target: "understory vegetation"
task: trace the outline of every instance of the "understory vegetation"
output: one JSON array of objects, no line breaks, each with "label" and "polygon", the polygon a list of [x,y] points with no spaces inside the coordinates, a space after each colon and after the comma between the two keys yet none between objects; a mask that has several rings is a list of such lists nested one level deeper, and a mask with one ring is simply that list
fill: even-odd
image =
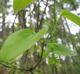
[{"label": "understory vegetation", "polygon": [[80,74],[80,16],[79,18],[80,12],[80,0],[0,0],[0,74]]}]

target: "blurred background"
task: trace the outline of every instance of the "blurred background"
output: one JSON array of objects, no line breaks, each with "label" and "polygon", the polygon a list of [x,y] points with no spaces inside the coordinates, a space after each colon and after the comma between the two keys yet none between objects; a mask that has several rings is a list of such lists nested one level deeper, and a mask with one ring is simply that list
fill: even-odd
[{"label": "blurred background", "polygon": [[[2,65],[1,63],[0,66],[0,74],[80,74],[80,27],[78,26],[74,23],[67,19],[64,19],[64,18],[60,16],[61,12],[62,9],[66,9],[75,14],[78,16],[80,16],[80,0],[36,0],[36,2],[32,4],[31,4],[23,10],[17,14],[14,13],[13,6],[13,0],[0,0],[0,48],[1,48],[4,42],[10,34],[21,29],[27,29],[29,28],[35,31],[36,32],[38,32],[40,28],[41,28],[43,24],[49,25],[49,35],[50,36],[48,40],[51,41],[59,43],[65,45],[71,49],[69,50],[73,50],[77,52],[73,53],[77,55],[75,56],[66,56],[55,54],[51,55],[53,54],[50,52],[48,52],[47,56],[42,58],[40,53],[41,53],[40,43],[35,44],[35,46],[31,48],[33,50],[31,51],[29,50],[24,53],[19,59],[17,58],[15,62],[12,64],[10,65],[15,65],[17,69],[19,67],[20,67],[24,69],[27,69],[31,67],[34,68],[33,71],[26,71],[18,70],[14,68],[10,68]],[[45,35],[43,40],[41,41],[45,41],[46,39],[46,43],[47,45],[47,41],[46,37],[48,36],[48,34],[46,35]],[[44,46],[44,50],[45,52],[45,48]],[[40,59],[41,59],[42,59],[41,62]],[[33,66],[36,65],[36,67]],[[39,60],[40,62],[39,64]]]}]

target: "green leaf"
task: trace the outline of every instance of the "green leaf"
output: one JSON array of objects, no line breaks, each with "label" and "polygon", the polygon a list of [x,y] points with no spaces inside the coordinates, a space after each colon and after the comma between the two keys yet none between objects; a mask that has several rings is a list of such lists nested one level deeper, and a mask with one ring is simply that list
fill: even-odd
[{"label": "green leaf", "polygon": [[34,31],[27,29],[26,31],[26,29],[18,31],[10,35],[5,42],[0,52],[0,60],[6,62],[11,62],[15,60],[16,58],[17,57],[24,53],[24,52],[33,46],[47,31],[49,29],[45,27],[43,28],[37,33],[33,32]]},{"label": "green leaf", "polygon": [[61,16],[62,16],[68,19],[76,24],[80,26],[80,17],[79,17],[76,15],[72,13],[71,13],[67,10],[62,10]]},{"label": "green leaf", "polygon": [[0,0],[0,13],[2,13],[2,0]]},{"label": "green leaf", "polygon": [[48,63],[49,61],[49,65],[54,65],[52,64],[59,66],[61,66],[59,59],[54,58],[56,57],[47,58],[49,59]]},{"label": "green leaf", "polygon": [[71,50],[67,47],[61,44],[53,43],[48,43],[47,49],[48,47],[48,52],[53,52],[54,54],[66,56],[75,56],[76,54],[77,53]]},{"label": "green leaf", "polygon": [[31,3],[34,1],[32,0],[13,0],[13,8],[15,13],[17,13],[23,9]]}]

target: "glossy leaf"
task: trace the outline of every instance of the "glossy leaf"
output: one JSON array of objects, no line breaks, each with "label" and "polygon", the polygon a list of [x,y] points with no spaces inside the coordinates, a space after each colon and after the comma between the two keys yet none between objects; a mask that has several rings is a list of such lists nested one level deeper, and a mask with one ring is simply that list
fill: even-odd
[{"label": "glossy leaf", "polygon": [[31,3],[34,1],[32,0],[13,0],[13,8],[15,13],[17,13],[23,9]]},{"label": "glossy leaf", "polygon": [[9,36],[5,42],[0,52],[0,60],[6,62],[11,62],[17,58],[15,57],[17,57],[22,54],[27,50],[33,46],[36,42],[37,41],[47,32],[48,28],[43,28],[37,33],[32,32],[34,31],[27,29],[29,30],[24,29],[26,30],[21,30],[14,33]]},{"label": "glossy leaf", "polygon": [[61,16],[62,16],[68,19],[76,24],[80,26],[80,17],[72,13],[67,10],[62,10]]}]

